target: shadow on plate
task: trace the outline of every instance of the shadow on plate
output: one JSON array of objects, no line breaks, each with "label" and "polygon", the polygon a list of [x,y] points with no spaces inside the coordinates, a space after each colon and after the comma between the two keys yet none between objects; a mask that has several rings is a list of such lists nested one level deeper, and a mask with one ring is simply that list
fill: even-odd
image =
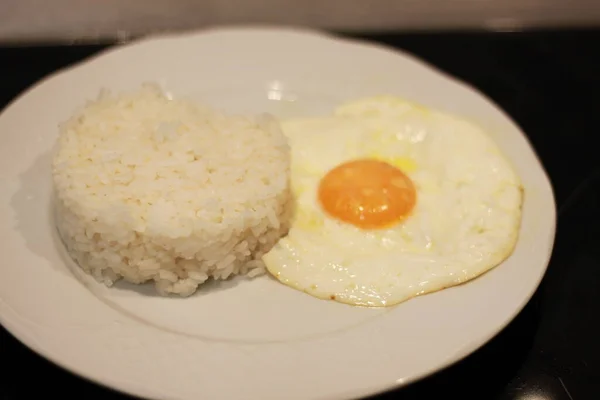
[{"label": "shadow on plate", "polygon": [[[156,290],[153,282],[149,282],[139,285],[120,280],[113,285],[110,289],[118,293],[136,293],[143,296],[153,297],[157,297],[161,298],[166,296],[159,295]],[[243,278],[233,278],[225,280],[216,280],[210,279],[203,284],[199,286],[197,291],[187,298],[201,296],[209,295],[217,292],[231,289],[237,286]],[[166,297],[177,299],[187,299],[178,295],[170,295]]]},{"label": "shadow on plate", "polygon": [[62,245],[56,231],[51,207],[52,179],[51,175],[52,161],[52,152],[46,152],[39,156],[29,168],[19,176],[19,188],[12,198],[10,204],[16,215],[16,223],[15,227],[20,233],[24,239],[27,247],[31,252],[47,260],[55,270],[68,273],[56,248],[57,245]]}]

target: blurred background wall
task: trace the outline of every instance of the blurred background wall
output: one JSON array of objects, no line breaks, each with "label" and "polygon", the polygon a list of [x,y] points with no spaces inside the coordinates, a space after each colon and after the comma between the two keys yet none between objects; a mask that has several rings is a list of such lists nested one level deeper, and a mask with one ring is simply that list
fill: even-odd
[{"label": "blurred background wall", "polygon": [[185,30],[217,24],[283,24],[309,26],[347,31],[366,30],[372,31],[416,29],[457,28],[484,28],[502,30],[528,28],[598,25],[600,21],[600,0],[315,0],[0,0],[0,41],[39,41],[105,39],[124,38],[157,31],[176,30]]}]

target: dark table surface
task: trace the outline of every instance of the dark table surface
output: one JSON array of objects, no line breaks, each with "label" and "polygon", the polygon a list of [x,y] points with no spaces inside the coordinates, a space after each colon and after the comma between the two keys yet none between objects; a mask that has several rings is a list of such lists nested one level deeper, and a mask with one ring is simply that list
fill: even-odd
[{"label": "dark table surface", "polygon": [[[405,49],[480,89],[506,110],[528,135],[551,178],[555,191],[559,216],[555,250],[546,276],[530,303],[510,325],[487,345],[458,364],[407,388],[383,395],[380,399],[432,399],[456,397],[461,399],[578,400],[600,400],[600,212],[600,162],[595,144],[600,128],[600,29],[592,30],[515,33],[428,33],[368,35],[362,37]],[[54,366],[27,349],[0,327],[0,365],[5,370],[0,377],[0,400],[27,400],[53,396],[116,400],[129,398],[78,378]],[[90,45],[17,47],[0,47],[0,108],[37,80],[61,67],[74,63],[108,46]]]}]

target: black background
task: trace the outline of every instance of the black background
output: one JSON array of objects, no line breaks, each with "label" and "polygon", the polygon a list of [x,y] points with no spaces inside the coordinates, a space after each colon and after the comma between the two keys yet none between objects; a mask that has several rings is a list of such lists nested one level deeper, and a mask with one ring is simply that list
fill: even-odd
[{"label": "black background", "polygon": [[[532,300],[514,321],[486,346],[456,365],[404,389],[382,395],[380,399],[433,399],[455,397],[462,399],[581,400],[600,399],[600,206],[600,158],[596,157],[600,130],[600,29],[573,31],[543,31],[514,33],[454,32],[354,35],[406,50],[480,89],[504,109],[526,132],[550,176],[554,187],[559,215],[555,248],[547,274]],[[26,400],[52,396],[115,400],[129,398],[76,377],[54,366],[27,349],[0,326],[0,400]],[[6,105],[23,90],[55,70],[81,60],[107,47],[103,44],[56,46],[47,45],[30,47],[0,47],[0,109]]]}]

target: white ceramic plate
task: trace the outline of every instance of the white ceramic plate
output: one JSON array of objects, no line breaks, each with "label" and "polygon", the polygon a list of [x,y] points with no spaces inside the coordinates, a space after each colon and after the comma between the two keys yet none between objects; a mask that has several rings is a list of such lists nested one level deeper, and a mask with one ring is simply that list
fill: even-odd
[{"label": "white ceramic plate", "polygon": [[[139,396],[156,399],[341,399],[368,395],[417,380],[470,354],[500,331],[522,309],[539,284],[548,263],[555,234],[555,204],[549,180],[523,133],[508,117],[481,94],[405,54],[364,43],[343,40],[313,32],[272,28],[214,29],[189,35],[148,39],[110,51],[42,81],[11,104],[0,116],[0,241],[3,257],[0,278],[0,322],[26,345],[61,366],[97,382]],[[270,111],[282,116],[325,114],[340,102],[357,96],[391,93],[470,118],[484,125],[517,168],[526,190],[520,239],[514,254],[503,264],[469,284],[417,298],[387,310],[363,309],[316,299],[265,278],[210,287],[189,299],[161,298],[120,285],[110,290],[81,275],[64,253],[57,239],[50,211],[50,152],[57,134],[57,124],[104,87],[116,89],[134,88],[146,81],[157,81],[173,93],[190,96],[231,111]]]}]

